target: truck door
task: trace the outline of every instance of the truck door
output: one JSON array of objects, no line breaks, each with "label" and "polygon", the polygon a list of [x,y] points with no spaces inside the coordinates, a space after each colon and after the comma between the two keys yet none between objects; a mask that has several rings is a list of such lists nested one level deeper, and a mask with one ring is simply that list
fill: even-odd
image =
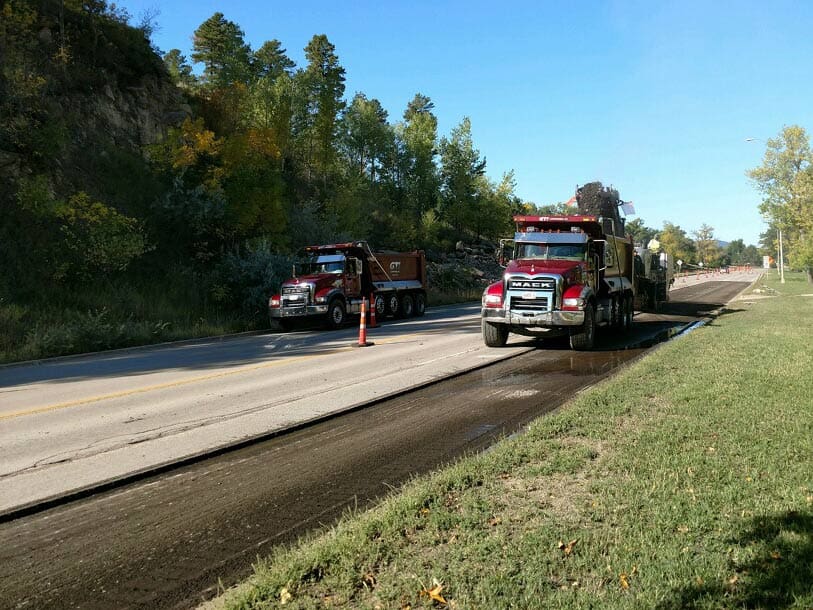
[{"label": "truck door", "polygon": [[349,297],[357,297],[361,296],[361,279],[360,275],[361,265],[361,261],[355,258],[347,258],[345,262],[344,287],[345,295]]}]

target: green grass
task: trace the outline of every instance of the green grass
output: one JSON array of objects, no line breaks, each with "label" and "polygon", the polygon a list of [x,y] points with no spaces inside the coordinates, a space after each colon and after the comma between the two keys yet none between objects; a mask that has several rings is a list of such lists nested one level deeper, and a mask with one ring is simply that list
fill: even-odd
[{"label": "green grass", "polygon": [[220,335],[258,328],[257,322],[242,317],[236,313],[227,313],[206,305],[204,297],[196,291],[192,283],[179,278],[177,282],[135,287],[123,282],[98,287],[82,293],[55,292],[25,306],[0,300],[0,363],[6,363],[134,346],[198,337]]},{"label": "green grass", "polygon": [[[252,579],[214,604],[237,608],[271,607],[302,608],[740,608],[813,607],[813,351],[813,297],[799,296],[813,291],[800,276],[790,274],[785,285],[769,280],[778,297],[736,301],[715,321],[670,343],[531,426],[529,432],[435,474],[417,479],[368,512],[347,516],[336,525],[260,562]],[[430,600],[430,589],[448,603]]]}]

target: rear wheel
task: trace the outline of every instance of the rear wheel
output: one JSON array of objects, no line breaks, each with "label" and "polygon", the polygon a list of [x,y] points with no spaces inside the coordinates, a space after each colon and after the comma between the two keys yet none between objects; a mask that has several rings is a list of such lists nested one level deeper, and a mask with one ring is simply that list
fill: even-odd
[{"label": "rear wheel", "polygon": [[576,332],[572,332],[570,336],[570,347],[575,350],[583,351],[592,349],[594,345],[596,328],[595,317],[595,311],[592,305],[588,305],[585,309],[584,314],[585,314],[584,323]]},{"label": "rear wheel", "polygon": [[375,295],[375,301],[374,299],[376,316],[379,319],[383,319],[386,313],[386,301],[382,295]]},{"label": "rear wheel", "polygon": [[346,319],[346,312],[344,304],[340,299],[333,299],[328,306],[327,321],[328,328],[335,329],[341,328],[344,324]]},{"label": "rear wheel", "polygon": [[415,296],[415,313],[414,315],[419,317],[424,315],[426,310],[426,296],[422,293],[417,293]]},{"label": "rear wheel", "polygon": [[397,316],[399,311],[399,304],[398,297],[394,292],[387,297],[387,309],[389,314],[393,316]]},{"label": "rear wheel", "polygon": [[627,332],[631,329],[633,316],[633,299],[629,296],[625,296],[622,301],[623,302],[622,315],[622,331]]},{"label": "rear wheel", "polygon": [[414,300],[412,294],[405,294],[401,297],[400,304],[400,315],[406,318],[410,317],[414,315]]},{"label": "rear wheel", "polygon": [[509,333],[508,325],[502,324],[496,324],[482,320],[482,334],[485,345],[489,347],[502,347],[506,344]]},{"label": "rear wheel", "polygon": [[622,324],[621,322],[622,318],[622,309],[623,305],[621,299],[617,294],[611,298],[611,305],[610,324],[611,328],[616,329],[620,328]]}]

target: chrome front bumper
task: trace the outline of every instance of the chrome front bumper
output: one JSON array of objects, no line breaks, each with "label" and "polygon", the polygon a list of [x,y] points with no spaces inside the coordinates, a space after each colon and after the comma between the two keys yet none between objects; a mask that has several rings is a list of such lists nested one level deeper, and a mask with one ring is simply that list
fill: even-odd
[{"label": "chrome front bumper", "polygon": [[584,324],[584,311],[526,312],[515,312],[494,308],[482,308],[482,317],[490,322],[520,326],[545,327],[572,326],[580,326]]},{"label": "chrome front bumper", "polygon": [[304,317],[314,315],[326,314],[328,310],[327,304],[321,305],[309,305],[304,307],[290,308],[269,308],[269,314],[271,318],[289,318]]}]

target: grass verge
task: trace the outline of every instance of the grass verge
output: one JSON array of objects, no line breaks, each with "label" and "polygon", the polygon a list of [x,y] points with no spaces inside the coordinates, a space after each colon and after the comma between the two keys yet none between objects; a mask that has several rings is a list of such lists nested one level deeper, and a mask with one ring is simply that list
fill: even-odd
[{"label": "grass verge", "polygon": [[252,579],[212,604],[232,608],[437,608],[708,608],[813,607],[813,349],[813,291],[801,276],[791,275],[784,286],[773,280],[756,298],[736,301],[713,322],[664,346],[530,427],[528,433],[413,482],[369,512],[346,516],[336,525],[260,562]]}]

